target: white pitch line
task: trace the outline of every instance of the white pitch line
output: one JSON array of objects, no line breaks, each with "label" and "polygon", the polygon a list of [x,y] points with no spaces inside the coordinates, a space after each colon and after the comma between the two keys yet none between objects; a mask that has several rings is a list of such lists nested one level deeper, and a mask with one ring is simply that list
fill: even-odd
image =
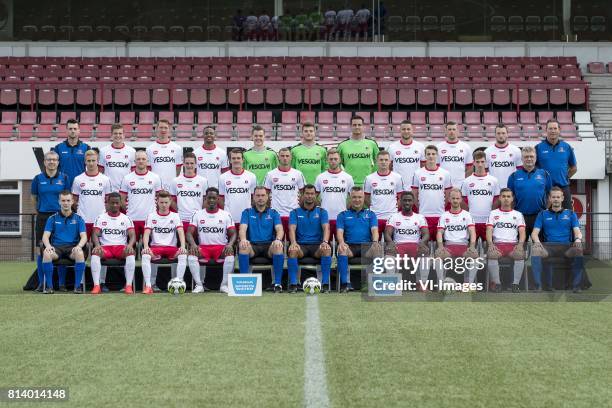
[{"label": "white pitch line", "polygon": [[305,360],[304,365],[304,400],[306,408],[314,408],[329,407],[330,405],[327,387],[327,383],[325,367],[325,361],[319,313],[318,296],[306,296],[306,315],[305,340],[304,344],[305,350],[304,356]]}]

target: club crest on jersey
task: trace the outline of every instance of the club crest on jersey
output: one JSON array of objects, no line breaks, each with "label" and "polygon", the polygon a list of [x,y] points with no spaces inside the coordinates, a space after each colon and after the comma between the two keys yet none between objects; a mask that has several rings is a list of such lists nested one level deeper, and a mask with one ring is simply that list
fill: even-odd
[{"label": "club crest on jersey", "polygon": [[377,187],[378,183],[374,182],[372,183],[372,187]]},{"label": "club crest on jersey", "polygon": [[157,220],[152,220],[152,224],[157,224]]},{"label": "club crest on jersey", "polygon": [[135,184],[135,183],[133,180],[131,183],[130,181],[130,186],[134,186]]},{"label": "club crest on jersey", "polygon": [[107,224],[106,220],[105,222],[104,220],[101,224],[103,225],[101,226],[106,226]]},{"label": "club crest on jersey", "polygon": [[470,182],[469,187],[474,187],[475,185],[475,183],[471,183]]},{"label": "club crest on jersey", "polygon": [[174,224],[174,220],[170,220],[170,224]]},{"label": "club crest on jersey", "polygon": [[184,186],[181,184],[177,184],[178,189],[179,188],[182,188]]},{"label": "club crest on jersey", "polygon": [[106,155],[105,158],[108,159],[106,160],[111,159],[111,155]]},{"label": "club crest on jersey", "polygon": [[102,184],[101,182],[97,184],[99,185],[97,186],[102,187],[103,183]]},{"label": "club crest on jersey", "polygon": [[80,187],[82,188],[85,187],[85,183],[80,183]]},{"label": "club crest on jersey", "polygon": [[497,158],[496,157],[496,154],[492,154],[491,157],[493,159]]},{"label": "club crest on jersey", "polygon": [[426,179],[426,177],[421,177],[421,179],[420,177],[421,181],[425,181]]},{"label": "club crest on jersey", "polygon": [[124,158],[127,159],[128,159],[128,155],[124,155]]},{"label": "club crest on jersey", "polygon": [[229,180],[227,180],[226,183],[226,185],[231,185],[231,181]]},{"label": "club crest on jersey", "polygon": [[449,223],[450,221],[449,217],[448,219],[447,217],[445,220],[446,223]]},{"label": "club crest on jersey", "polygon": [[401,226],[401,222],[396,222],[395,225],[397,226]]},{"label": "club crest on jersey", "polygon": [[345,180],[341,180],[341,183],[344,184],[345,184]]},{"label": "club crest on jersey", "polygon": [[446,154],[447,151],[445,150],[441,150],[441,154]]},{"label": "club crest on jersey", "polygon": [[439,179],[441,182],[443,179],[443,177],[440,176]]},{"label": "club crest on jersey", "polygon": [[273,181],[274,183],[278,182],[279,179],[275,177],[274,179],[273,177]]},{"label": "club crest on jersey", "polygon": [[202,161],[203,159],[203,157],[198,157],[197,159],[198,161]]},{"label": "club crest on jersey", "polygon": [[328,184],[328,180],[323,180],[323,184]]},{"label": "club crest on jersey", "polygon": [[123,221],[119,224],[122,226],[126,225],[125,224]]},{"label": "club crest on jersey", "polygon": [[154,153],[152,154],[157,155],[158,153],[158,151],[156,150],[152,152]]},{"label": "club crest on jersey", "polygon": [[223,223],[223,220],[218,220],[218,223],[221,224]]},{"label": "club crest on jersey", "polygon": [[401,151],[396,151],[396,155],[400,155],[401,153]]},{"label": "club crest on jersey", "polygon": [[205,224],[205,220],[201,219],[203,220],[200,220],[201,225],[202,224]]},{"label": "club crest on jersey", "polygon": [[494,216],[494,220],[498,220],[500,217],[498,216]]},{"label": "club crest on jersey", "polygon": [[151,185],[152,183],[151,179],[150,181],[149,179],[148,184]]}]

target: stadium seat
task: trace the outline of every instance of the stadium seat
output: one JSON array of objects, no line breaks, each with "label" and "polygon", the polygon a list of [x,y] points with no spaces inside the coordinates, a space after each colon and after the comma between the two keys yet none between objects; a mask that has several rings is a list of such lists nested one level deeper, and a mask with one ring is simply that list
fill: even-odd
[{"label": "stadium seat", "polygon": [[554,113],[550,111],[542,111],[538,112],[538,122],[540,125],[545,126],[547,121],[551,119],[554,119]]},{"label": "stadium seat", "polygon": [[119,113],[119,123],[120,123],[125,126],[131,127],[132,125],[136,123],[136,119],[135,112],[129,112],[123,111]]},{"label": "stadium seat", "polygon": [[140,112],[138,115],[138,124],[151,125],[155,123],[155,113],[153,112]]},{"label": "stadium seat", "polygon": [[452,121],[458,124],[460,124],[464,123],[463,120],[462,114],[463,113],[454,111],[455,112],[447,112],[446,115],[446,121],[447,123]]},{"label": "stadium seat", "polygon": [[[437,111],[433,111],[428,113],[428,123],[431,125],[441,125],[445,124],[444,112]],[[424,116],[422,118],[418,117],[413,120],[412,115],[413,113],[418,114],[419,112],[411,112],[411,122],[415,124],[425,124],[424,119],[425,113],[421,112]]]},{"label": "stadium seat", "polygon": [[465,112],[465,122],[463,122],[467,125],[476,125],[481,123],[480,114],[479,112]]},{"label": "stadium seat", "polygon": [[158,120],[164,119],[169,121],[169,122],[171,126],[173,125],[175,121],[174,118],[174,114],[173,112],[163,111],[158,113]]},{"label": "stadium seat", "polygon": [[5,106],[13,106],[17,104],[17,90],[13,89],[2,89],[0,93],[0,105]]},{"label": "stadium seat", "polygon": [[197,124],[200,125],[209,125],[214,124],[213,112],[210,112],[206,111],[206,112],[202,111],[197,113]]},{"label": "stadium seat", "polygon": [[380,78],[381,85],[380,96],[381,101],[381,105],[387,107],[393,106],[393,107],[397,106],[397,85],[395,77],[386,76]]},{"label": "stadium seat", "polygon": [[499,113],[497,112],[484,112],[483,115],[483,121],[482,123],[486,125],[491,125],[498,124],[499,122]]},{"label": "stadium seat", "polygon": [[298,122],[303,123],[308,122],[315,123],[315,112],[311,111],[301,111],[299,117],[300,115],[300,121]]},{"label": "stadium seat", "polygon": [[40,119],[39,124],[44,125],[55,125],[57,122],[57,115],[55,111],[50,112],[46,111],[44,111],[40,113]]},{"label": "stadium seat", "polygon": [[173,107],[183,107],[189,104],[189,90],[182,88],[175,88],[171,90],[170,95]]},{"label": "stadium seat", "polygon": [[370,77],[362,77],[360,83],[359,98],[359,102],[361,106],[373,106],[377,104],[378,100],[378,90],[376,82],[376,78]]},{"label": "stadium seat", "polygon": [[556,114],[556,118],[559,122],[559,123],[563,125],[566,124],[573,124],[574,122],[572,116],[572,112],[569,112],[563,111],[561,112],[557,112]]},{"label": "stadium seat", "polygon": [[[391,112],[391,123],[394,125],[400,125],[401,122],[408,119],[407,113],[405,112]],[[423,115],[422,124],[424,124],[425,123],[424,112],[419,112]],[[411,112],[411,116],[410,118],[411,122],[413,121],[412,117],[412,113],[418,113],[416,112]]]},{"label": "stadium seat", "polygon": [[601,62],[591,62],[587,64],[587,66],[588,72],[592,74],[604,74],[605,72],[605,65]]},{"label": "stadium seat", "polygon": [[516,124],[517,122],[517,116],[516,112],[512,111],[510,112],[502,112],[501,115],[501,123],[506,124]]},{"label": "stadium seat", "polygon": [[520,123],[523,124],[536,124],[536,113],[532,111],[521,111],[520,114]]},{"label": "stadium seat", "polygon": [[195,122],[194,117],[194,112],[178,112],[178,122],[176,122],[180,125],[188,124],[192,124]]},{"label": "stadium seat", "polygon": [[[339,87],[337,83],[339,79],[338,77],[327,76],[323,78],[323,89],[322,100],[324,105],[331,106],[335,106],[340,104],[340,91]],[[357,97],[355,93],[355,98],[354,103],[346,103],[352,105],[357,103]],[[325,84],[325,82],[337,82],[334,84]],[[348,102],[353,102],[349,97]],[[343,92],[347,88],[343,88]]]},{"label": "stadium seat", "polygon": [[[289,84],[286,84],[284,101],[286,105],[294,106],[303,104],[303,98],[302,94],[303,92],[302,87],[295,83],[302,81],[301,77],[287,77],[286,81]],[[277,87],[277,85],[273,85],[273,87]],[[274,101],[277,99],[273,99]]]},{"label": "stadium seat", "polygon": [[[162,107],[169,106],[170,102],[170,93],[168,89],[162,88],[151,89],[151,103],[156,107]],[[135,96],[136,99],[136,93]]]}]

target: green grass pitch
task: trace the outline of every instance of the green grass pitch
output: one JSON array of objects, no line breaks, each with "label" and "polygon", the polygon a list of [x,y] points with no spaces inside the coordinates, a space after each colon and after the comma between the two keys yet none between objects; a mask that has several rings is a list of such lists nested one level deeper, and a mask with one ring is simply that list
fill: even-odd
[{"label": "green grass pitch", "polygon": [[[0,387],[68,386],[71,399],[61,407],[180,407],[195,406],[226,407],[305,407],[304,384],[305,337],[310,329],[306,324],[306,295],[266,294],[261,298],[230,298],[217,293],[175,296],[163,294],[153,296],[114,294],[96,296],[66,294],[44,295],[20,291],[33,269],[32,263],[0,263]],[[611,302],[365,302],[358,293],[318,295],[318,301],[329,406],[342,407],[605,407],[612,401],[612,310]],[[22,403],[9,406],[42,406]]]}]

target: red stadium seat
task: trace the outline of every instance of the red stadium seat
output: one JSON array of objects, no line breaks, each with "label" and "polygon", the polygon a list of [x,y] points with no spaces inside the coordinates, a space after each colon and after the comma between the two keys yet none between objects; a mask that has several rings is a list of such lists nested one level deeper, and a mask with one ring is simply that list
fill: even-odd
[{"label": "red stadium seat", "polygon": [[408,76],[398,78],[398,89],[399,87],[398,96],[398,101],[399,105],[406,106],[414,106],[416,103],[416,95],[415,82],[413,77],[406,77]]},{"label": "red stadium seat", "polygon": [[171,126],[174,124],[174,114],[173,112],[163,111],[158,113],[158,120],[162,120],[163,119],[168,120]]},{"label": "red stadium seat", "polygon": [[57,89],[57,103],[60,108],[74,107],[75,102],[75,89]]},{"label": "red stadium seat", "polygon": [[55,105],[56,100],[55,91],[54,89],[39,89],[38,93],[38,97],[37,101],[39,106],[46,107],[52,106]]},{"label": "red stadium seat", "polygon": [[433,84],[433,79],[430,77],[422,76],[417,79],[417,84],[419,85],[417,91],[417,105],[424,107],[428,107],[434,105],[435,101],[435,94],[434,87],[430,85]]},{"label": "red stadium seat", "polygon": [[1,123],[5,124],[9,124],[13,125],[17,123],[17,112],[13,111],[3,111],[1,114]]},{"label": "red stadium seat", "polygon": [[605,72],[605,65],[601,62],[591,62],[587,64],[587,66],[588,72],[592,74],[604,74]]},{"label": "red stadium seat", "polygon": [[268,111],[258,111],[256,116],[257,122],[257,124],[262,125],[268,125],[272,124],[273,119],[272,112]]},{"label": "red stadium seat", "polygon": [[337,112],[336,115],[336,122],[337,124],[346,125],[350,125],[351,121],[352,113],[350,112]]},{"label": "red stadium seat", "polygon": [[264,101],[264,76],[251,76],[247,81],[245,93],[246,93],[246,103],[250,105],[263,105]]},{"label": "red stadium seat", "polygon": [[[164,88],[159,88],[151,90],[151,101],[154,106],[160,107],[165,106],[169,106],[170,102],[170,93],[168,89]],[[135,100],[136,98],[136,92],[135,94]]]},{"label": "red stadium seat", "polygon": [[366,112],[363,111],[359,112],[355,112],[355,115],[358,116],[362,117],[364,121],[364,125],[370,125],[371,123],[371,114],[370,112]]},{"label": "red stadium seat", "polygon": [[194,119],[194,112],[179,112],[178,115],[178,124],[182,125],[183,124],[192,124],[195,122]]},{"label": "red stadium seat", "polygon": [[507,128],[508,134],[508,138],[512,140],[518,140],[523,138],[523,134],[519,125],[508,125]]},{"label": "red stadium seat", "polygon": [[542,107],[548,104],[548,98],[547,91],[544,86],[538,85],[530,85],[529,88],[530,100],[530,104],[534,107]]},{"label": "red stadium seat", "polygon": [[514,124],[518,123],[517,120],[517,116],[516,112],[512,111],[508,112],[502,112],[501,115],[501,122],[504,124]]},{"label": "red stadium seat", "polygon": [[491,89],[483,85],[479,85],[479,87],[474,90],[474,106],[481,108],[490,106],[492,104],[492,100]]},{"label": "red stadium seat", "polygon": [[241,124],[245,124],[252,125],[253,121],[253,113],[249,111],[241,111],[237,112],[237,118],[236,123]]},{"label": "red stadium seat", "polygon": [[527,140],[536,140],[540,139],[542,135],[540,130],[538,126],[534,124],[524,124],[522,125],[522,129],[523,137]]},{"label": "red stadium seat", "polygon": [[[265,93],[265,103],[268,105],[281,105],[283,102],[283,90],[280,84],[283,82],[282,77],[278,76],[271,76],[266,80],[266,84],[264,85]],[[297,99],[301,100],[301,95],[300,98],[295,97],[297,105]],[[293,92],[300,92],[297,89]]]},{"label": "red stadium seat", "polygon": [[584,88],[571,88],[569,91],[568,100],[569,98],[569,103],[574,106],[582,106],[586,104],[586,95],[588,91]]},{"label": "red stadium seat", "polygon": [[0,125],[0,140],[13,138],[16,136],[14,124],[7,124],[3,123],[1,124]]},{"label": "red stadium seat", "polygon": [[483,124],[488,125],[494,125],[499,123],[499,113],[497,112],[484,112],[483,115]]},{"label": "red stadium seat", "polygon": [[455,95],[454,101],[457,106],[461,108],[469,107],[473,105],[472,89],[468,85],[464,85],[456,84]]},{"label": "red stadium seat", "polygon": [[306,86],[304,90],[304,104],[311,107],[320,105],[322,101],[320,79],[317,77],[312,77],[312,76],[305,79]]},{"label": "red stadium seat", "polygon": [[36,112],[21,112],[20,124],[31,124],[33,125],[37,123]]},{"label": "red stadium seat", "polygon": [[520,123],[523,124],[536,124],[536,116],[535,112],[531,111],[521,111],[520,114]]},{"label": "red stadium seat", "polygon": [[[293,106],[296,105],[301,105],[303,102],[303,98],[302,94],[303,94],[302,86],[294,84],[302,81],[300,77],[287,77],[287,83],[285,93],[285,104]],[[277,87],[277,85],[272,85],[273,87]],[[273,100],[276,101],[276,99]]]},{"label": "red stadium seat", "polygon": [[461,112],[458,112],[454,111],[452,112],[447,112],[446,115],[446,121],[447,123],[451,121],[452,121],[458,124],[462,124],[463,122],[463,116]]},{"label": "red stadium seat", "polygon": [[197,138],[197,136],[194,132],[193,124],[178,124],[175,129],[175,134],[177,138],[185,139],[190,138]]},{"label": "red stadium seat", "polygon": [[[186,106],[189,102],[189,90],[181,88],[176,88],[171,91],[170,95],[172,102],[173,107],[181,107]],[[154,94],[154,104],[155,102],[155,92]]]},{"label": "red stadium seat", "polygon": [[381,86],[380,93],[381,105],[386,107],[391,106],[397,106],[397,83],[395,77],[386,76],[380,78]]},{"label": "red stadium seat", "polygon": [[0,92],[0,105],[7,106],[13,106],[17,104],[17,90],[15,89],[2,89]]},{"label": "red stadium seat", "polygon": [[[132,101],[132,93],[131,89],[127,88],[118,88],[114,90],[113,101],[114,105],[125,107],[131,105]],[[143,102],[140,99],[139,102]]]},{"label": "red stadium seat", "polygon": [[[238,106],[244,103],[246,99],[246,95],[244,86],[245,78],[243,77],[236,77],[232,76],[229,81],[233,84],[229,86],[227,93],[227,101],[229,105]],[[261,90],[261,84],[260,87]],[[263,94],[262,97],[263,100]]]},{"label": "red stadium seat", "polygon": [[138,116],[138,123],[141,124],[151,124],[151,125],[155,123],[155,113],[153,112],[140,112]]},{"label": "red stadium seat", "polygon": [[[407,120],[408,117],[406,112],[392,112],[391,115],[391,123],[394,125],[399,125],[402,121]],[[423,115],[422,123],[424,124],[425,122],[424,115],[425,114],[421,112]],[[412,120],[412,115],[411,117],[411,122]]]},{"label": "red stadium seat", "polygon": [[208,100],[210,104],[216,106],[222,106],[227,104],[227,77],[213,76],[210,81],[209,100]]},{"label": "red stadium seat", "polygon": [[556,113],[556,118],[559,122],[561,124],[572,124],[574,123],[572,115],[572,112],[562,111]]},{"label": "red stadium seat", "polygon": [[480,112],[465,112],[465,124],[467,125],[471,125],[480,124],[481,122],[480,116]]},{"label": "red stadium seat", "polygon": [[210,125],[214,123],[213,112],[206,112],[202,111],[204,112],[198,112],[197,116],[198,120],[197,123],[203,125]]},{"label": "red stadium seat", "polygon": [[550,111],[542,111],[538,112],[538,122],[543,126],[545,126],[546,122],[551,119],[554,119],[554,113]]},{"label": "red stadium seat", "polygon": [[560,124],[560,132],[561,136],[565,139],[576,139],[578,136],[577,127],[573,124]]},{"label": "red stadium seat", "polygon": [[134,126],[134,135],[136,139],[143,140],[149,140],[153,139],[154,135],[154,130],[152,125],[150,124],[138,124]]},{"label": "red stadium seat", "polygon": [[[79,85],[76,90],[76,104],[80,106],[92,106],[94,103],[94,97],[95,89],[85,85]],[[109,98],[105,99],[105,103],[111,102],[111,94],[109,89],[108,94]]]},{"label": "red stadium seat", "polygon": [[360,91],[359,101],[360,105],[371,106],[376,105],[378,101],[378,86],[376,82],[376,78],[370,77],[363,78],[362,76],[361,80],[359,93]]},{"label": "red stadium seat", "polygon": [[217,115],[217,123],[220,124],[230,124],[234,123],[233,114],[233,112],[229,112],[225,111],[226,112],[218,112]]},{"label": "red stadium seat", "polygon": [[443,125],[429,125],[429,137],[432,139],[443,139],[445,135],[445,130]]},{"label": "red stadium seat", "polygon": [[[323,104],[330,106],[340,105],[340,87],[337,83],[340,79],[337,77],[328,76],[323,78],[323,93],[322,97],[323,101]],[[354,93],[355,98],[354,102],[350,99],[348,100],[347,104],[353,105],[357,103],[357,95],[358,94]],[[325,82],[336,82],[333,84],[325,84]],[[345,90],[343,87],[343,94]],[[353,102],[354,103],[348,103],[349,102]]]},{"label": "red stadium seat", "polygon": [[467,125],[466,128],[466,133],[468,138],[471,139],[481,139],[485,137],[485,130],[482,125],[479,125],[473,124],[471,125]]},{"label": "red stadium seat", "polygon": [[304,111],[300,112],[300,123],[311,122],[311,123],[315,123],[315,112],[311,111]]}]

